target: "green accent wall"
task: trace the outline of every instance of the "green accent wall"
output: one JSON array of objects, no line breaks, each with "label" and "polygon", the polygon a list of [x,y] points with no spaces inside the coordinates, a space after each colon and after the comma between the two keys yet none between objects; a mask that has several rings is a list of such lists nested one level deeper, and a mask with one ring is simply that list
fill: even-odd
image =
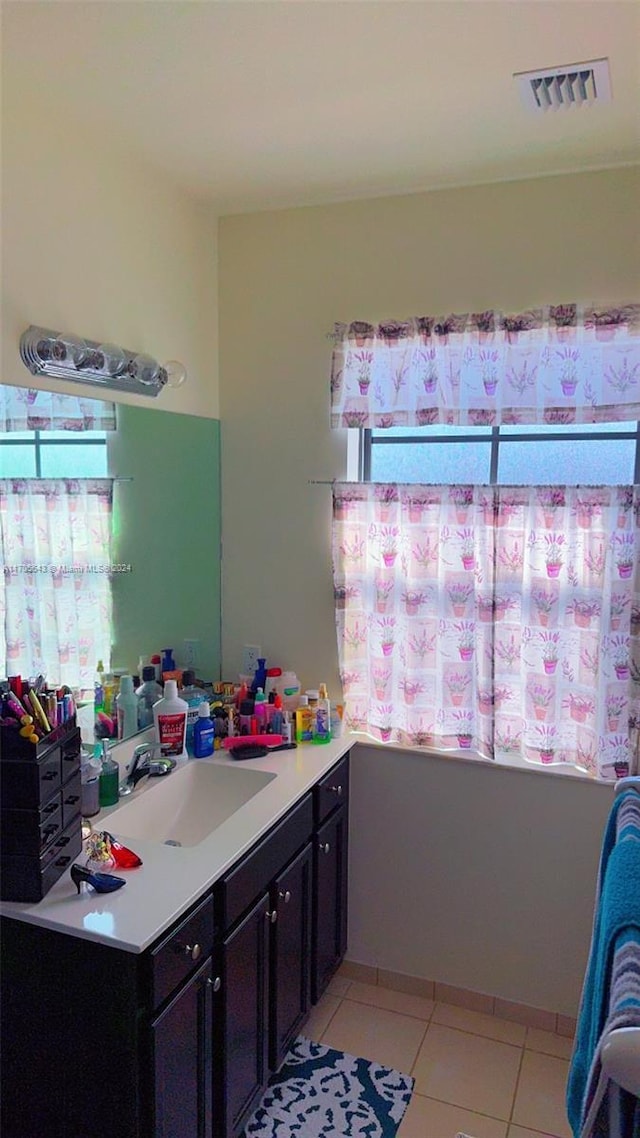
[{"label": "green accent wall", "polygon": [[113,562],[131,565],[131,571],[113,575],[113,640],[111,666],[135,670],[140,654],[147,656],[171,646],[177,666],[184,666],[184,639],[199,640],[195,670],[201,679],[220,679],[221,565],[220,544],[220,421],[119,404],[117,408],[117,429],[108,442],[109,476],[124,479],[115,483]]}]

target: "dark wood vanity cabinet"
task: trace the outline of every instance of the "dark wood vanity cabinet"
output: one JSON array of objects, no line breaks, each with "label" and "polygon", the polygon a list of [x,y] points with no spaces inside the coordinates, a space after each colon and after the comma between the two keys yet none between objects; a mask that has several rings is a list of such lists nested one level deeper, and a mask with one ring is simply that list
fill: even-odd
[{"label": "dark wood vanity cabinet", "polygon": [[315,787],[315,819],[313,875],[312,1000],[317,1003],[345,954],[347,944],[348,898],[348,821],[349,799],[349,758],[347,754]]},{"label": "dark wood vanity cabinet", "polygon": [[214,996],[220,985],[220,978],[215,976],[212,959],[208,958],[188,982],[150,1024],[151,1038],[153,1085],[153,1133],[156,1138],[172,1138],[184,1134],[199,1138],[212,1138],[214,1130],[213,1083]]},{"label": "dark wood vanity cabinet", "polygon": [[238,1138],[310,1010],[323,993],[346,949],[347,894],[348,760],[347,755],[148,951],[138,955],[5,918],[2,933],[2,1132],[3,1138],[90,1138],[97,1128],[124,1138]]}]

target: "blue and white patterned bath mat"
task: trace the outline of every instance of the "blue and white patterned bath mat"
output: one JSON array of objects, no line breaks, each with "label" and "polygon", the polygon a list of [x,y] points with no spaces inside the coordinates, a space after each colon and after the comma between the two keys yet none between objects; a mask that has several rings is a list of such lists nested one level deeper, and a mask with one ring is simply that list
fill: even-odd
[{"label": "blue and white patterned bath mat", "polygon": [[413,1078],[391,1069],[311,1041],[299,1036],[289,1051],[280,1070],[272,1078],[260,1105],[251,1117],[245,1129],[245,1138],[335,1138],[342,1135],[351,1138],[394,1138],[409,1102],[414,1084]]}]

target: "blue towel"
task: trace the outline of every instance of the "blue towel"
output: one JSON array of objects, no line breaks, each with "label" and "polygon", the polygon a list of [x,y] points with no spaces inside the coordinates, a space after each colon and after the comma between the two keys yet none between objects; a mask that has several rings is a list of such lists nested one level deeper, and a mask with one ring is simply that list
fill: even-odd
[{"label": "blue towel", "polygon": [[619,840],[617,840],[618,816],[621,806],[631,797],[635,803],[639,798],[635,791],[628,791],[615,798],[605,831],[601,855],[591,948],[587,966],[567,1087],[567,1111],[574,1137],[578,1138],[582,1129],[589,1074],[598,1043],[608,1016],[610,980],[614,946],[618,934],[627,929],[635,929],[640,938],[640,829],[633,826],[629,817],[625,817]]},{"label": "blue towel", "polygon": [[623,1028],[632,1028],[640,1032],[640,941],[635,930],[627,929],[616,937],[613,957],[608,1016],[590,1070],[582,1108],[583,1117],[582,1130],[583,1138],[640,1138],[640,1104],[636,1096],[617,1083],[609,1074],[608,1063],[603,1061],[603,1049],[610,1033]]}]

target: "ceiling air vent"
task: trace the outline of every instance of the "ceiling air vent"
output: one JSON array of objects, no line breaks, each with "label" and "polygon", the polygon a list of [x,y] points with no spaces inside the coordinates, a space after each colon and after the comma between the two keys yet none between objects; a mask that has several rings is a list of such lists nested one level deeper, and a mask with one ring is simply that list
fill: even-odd
[{"label": "ceiling air vent", "polygon": [[565,66],[514,74],[514,78],[518,81],[522,99],[526,108],[535,112],[582,106],[611,101],[611,89],[608,62],[605,58]]}]

